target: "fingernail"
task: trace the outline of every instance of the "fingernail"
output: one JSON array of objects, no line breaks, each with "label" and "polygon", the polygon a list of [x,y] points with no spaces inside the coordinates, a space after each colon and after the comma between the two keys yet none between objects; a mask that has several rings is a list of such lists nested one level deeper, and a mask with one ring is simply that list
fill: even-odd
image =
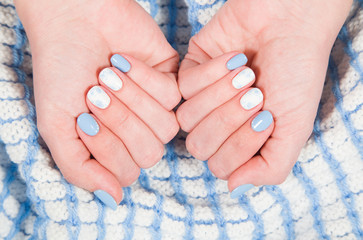
[{"label": "fingernail", "polygon": [[114,54],[111,58],[111,62],[113,66],[117,68],[121,71],[125,73],[129,71],[131,68],[131,66],[129,62],[122,56],[118,54]]},{"label": "fingernail", "polygon": [[234,199],[235,198],[237,198],[241,196],[246,192],[253,188],[255,186],[251,184],[244,184],[246,185],[242,185],[236,188],[231,192],[230,197]]},{"label": "fingernail", "polygon": [[121,89],[123,85],[122,81],[119,77],[115,72],[108,68],[106,68],[102,70],[99,75],[99,78],[106,86],[115,91],[117,91]]},{"label": "fingernail", "polygon": [[95,136],[99,131],[99,126],[95,119],[89,114],[87,113],[82,113],[77,119],[77,123],[81,130],[90,136]]},{"label": "fingernail", "polygon": [[232,84],[234,88],[239,89],[247,85],[255,79],[255,75],[252,69],[248,68],[245,69],[237,74],[232,80]]},{"label": "fingernail", "polygon": [[249,110],[255,107],[263,101],[263,95],[260,89],[256,88],[253,88],[251,89],[241,97],[240,102],[241,105],[244,109]]},{"label": "fingernail", "polygon": [[106,192],[102,190],[96,190],[94,193],[97,198],[101,201],[107,206],[114,210],[118,209],[117,208],[117,204],[113,197],[109,194]]},{"label": "fingernail", "polygon": [[248,60],[245,54],[239,53],[241,54],[236,55],[229,60],[226,65],[228,70],[233,70],[246,64]]},{"label": "fingernail", "polygon": [[111,99],[110,98],[107,94],[102,88],[98,86],[94,86],[89,90],[87,94],[87,98],[89,99],[92,104],[99,108],[104,109],[108,107],[110,103]]},{"label": "fingernail", "polygon": [[273,121],[273,117],[271,113],[268,111],[266,110],[261,112],[252,120],[251,125],[252,129],[257,132],[261,132],[265,130],[270,126]]}]

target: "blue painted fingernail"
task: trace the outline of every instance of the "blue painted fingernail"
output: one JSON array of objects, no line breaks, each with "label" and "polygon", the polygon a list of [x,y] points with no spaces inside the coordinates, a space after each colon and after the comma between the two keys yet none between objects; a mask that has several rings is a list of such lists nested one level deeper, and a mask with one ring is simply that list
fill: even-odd
[{"label": "blue painted fingernail", "polygon": [[254,185],[250,184],[244,184],[246,185],[242,185],[236,188],[231,192],[230,197],[233,198],[237,198],[241,196],[246,192],[254,187]]},{"label": "blue painted fingernail", "polygon": [[117,204],[113,197],[109,194],[106,192],[102,190],[96,190],[94,193],[97,198],[101,201],[107,206],[114,210],[118,209],[117,208]]},{"label": "blue painted fingernail", "polygon": [[82,113],[77,119],[77,123],[81,130],[90,136],[95,136],[99,131],[99,126],[95,119],[89,114],[87,113]]},{"label": "blue painted fingernail", "polygon": [[261,132],[265,130],[270,126],[273,121],[273,117],[271,113],[268,111],[266,110],[261,112],[252,120],[251,125],[252,129],[257,132]]},{"label": "blue painted fingernail", "polygon": [[121,71],[125,73],[129,71],[131,68],[131,66],[129,62],[122,56],[118,54],[114,54],[111,58],[111,61],[112,65]]},{"label": "blue painted fingernail", "polygon": [[245,54],[239,53],[241,54],[236,55],[229,60],[226,65],[227,69],[232,70],[233,70],[246,64],[248,60]]}]

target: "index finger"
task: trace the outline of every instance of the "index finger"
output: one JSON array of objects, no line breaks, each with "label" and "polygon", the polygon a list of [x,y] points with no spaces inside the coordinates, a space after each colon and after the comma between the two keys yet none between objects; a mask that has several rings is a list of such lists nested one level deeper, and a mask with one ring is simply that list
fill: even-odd
[{"label": "index finger", "polygon": [[229,73],[230,71],[242,66],[244,66],[247,62],[247,57],[243,53],[235,52],[230,52],[212,59],[204,63],[200,64],[190,59],[184,59],[181,65],[179,73],[178,83],[180,91],[184,99],[188,99],[194,96]]}]

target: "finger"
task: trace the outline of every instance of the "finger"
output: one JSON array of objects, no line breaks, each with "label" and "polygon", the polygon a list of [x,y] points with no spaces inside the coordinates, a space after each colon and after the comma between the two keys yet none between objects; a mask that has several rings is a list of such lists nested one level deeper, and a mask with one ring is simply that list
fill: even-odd
[{"label": "finger", "polygon": [[87,94],[87,104],[91,112],[109,129],[123,142],[131,156],[139,167],[144,168],[148,168],[156,164],[162,157],[164,150],[163,145],[146,124],[142,121],[133,113],[120,101],[103,87],[96,86],[91,88]]},{"label": "finger", "polygon": [[231,174],[228,180],[228,187],[231,192],[231,197],[236,198],[244,194],[246,190],[253,188],[254,186],[267,185],[277,185],[284,182],[298,158],[300,146],[296,146],[296,142],[294,138],[288,138],[282,139],[274,138],[272,133],[272,137],[268,139],[259,152],[260,154],[253,157]]},{"label": "finger", "polygon": [[[39,129],[44,140],[46,141],[52,155],[58,167],[67,181],[72,184],[95,193],[102,202],[109,207],[115,210],[122,199],[122,188],[117,178],[107,169],[94,159],[90,159],[90,153],[82,141],[75,130],[76,120],[71,116],[65,116],[64,118],[54,119],[47,119],[53,124],[42,124],[44,117],[38,119]],[[58,141],[51,141],[56,136]]]},{"label": "finger", "polygon": [[184,99],[188,99],[194,96],[200,92],[208,86],[212,84],[220,79],[231,71],[246,64],[247,63],[247,59],[245,55],[241,53],[235,52],[230,52],[219,56],[199,65],[199,64],[191,60],[186,59],[182,61],[179,73],[178,83],[180,91]]},{"label": "finger", "polygon": [[235,70],[231,72],[221,79],[201,92],[182,104],[178,109],[176,113],[178,121],[181,127],[184,131],[189,132],[203,119],[211,112],[215,109],[229,100],[237,94],[248,87],[252,85],[255,79],[255,75],[251,68],[243,67]]},{"label": "finger", "polygon": [[202,160],[206,160],[212,156],[233,132],[234,132],[241,126],[255,113],[263,106],[263,94],[258,88],[251,88],[244,91],[220,107],[215,110],[203,120],[200,123],[187,137],[186,142],[186,146],[189,152],[196,158]]},{"label": "finger", "polygon": [[[133,82],[128,76],[114,68],[103,70],[100,75],[100,84],[110,90],[112,94],[122,102],[136,115],[146,124],[163,143],[167,143],[176,135],[179,130],[179,126],[176,120],[174,112],[165,109],[149,95]],[[117,82],[119,82],[119,87],[115,88]],[[104,78],[105,73],[108,77]]]},{"label": "finger", "polygon": [[[92,114],[84,113],[78,117],[77,130],[78,134],[90,152],[97,161],[116,176],[122,187],[131,185],[138,177],[140,173],[140,169],[133,160],[121,140],[116,136],[106,127]],[[97,135],[92,135],[96,132],[89,132],[92,128],[92,124],[97,124],[99,129]],[[91,121],[92,117],[95,121]],[[95,126],[93,129],[98,129]]]},{"label": "finger", "polygon": [[226,180],[235,170],[254,156],[272,133],[274,125],[271,113],[267,111],[261,111],[248,121],[228,138],[213,156],[209,159],[208,163],[209,169],[213,172],[216,177]]},{"label": "finger", "polygon": [[[123,54],[124,55],[116,54],[111,57],[111,64],[122,72],[123,72],[142,89],[146,92],[166,109],[170,111],[180,102],[181,96],[177,85],[175,73],[163,73],[151,67],[131,56]],[[100,78],[102,79],[103,76],[101,71]]]}]

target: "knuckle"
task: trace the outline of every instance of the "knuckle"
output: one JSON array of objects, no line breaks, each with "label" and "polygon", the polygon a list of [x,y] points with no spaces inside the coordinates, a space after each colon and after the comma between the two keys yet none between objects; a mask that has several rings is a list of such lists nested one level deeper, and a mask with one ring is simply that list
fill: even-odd
[{"label": "knuckle", "polygon": [[133,106],[141,106],[141,105],[143,102],[145,98],[143,98],[145,97],[141,95],[143,94],[138,93],[134,93],[130,102],[131,102]]},{"label": "knuckle", "polygon": [[125,180],[124,183],[127,187],[128,186],[134,183],[138,178],[140,174],[140,168],[138,167],[134,167],[128,171],[126,175],[124,175]]},{"label": "knuckle", "polygon": [[231,125],[231,118],[229,114],[224,114],[224,112],[218,110],[214,112],[214,118],[215,118],[214,122],[215,122],[217,127],[225,128],[227,126]]},{"label": "knuckle", "polygon": [[224,169],[219,163],[219,159],[214,158],[210,158],[208,162],[208,167],[213,174],[218,178],[223,180],[227,180],[228,179],[228,175]]},{"label": "knuckle", "polygon": [[188,99],[190,97],[190,93],[189,93],[186,79],[188,74],[188,70],[182,70],[184,71],[179,71],[178,76],[178,87],[181,95],[184,99]]},{"label": "knuckle", "polygon": [[118,115],[118,118],[114,118],[113,121],[112,125],[117,126],[121,126],[123,125],[129,120],[130,116],[130,112],[128,110],[124,109],[120,111]]},{"label": "knuckle", "polygon": [[170,111],[180,103],[181,99],[181,94],[178,88],[178,87],[174,81],[173,81],[170,87],[169,88],[168,94],[166,98],[166,108],[169,112]]},{"label": "knuckle", "polygon": [[166,132],[163,140],[161,141],[165,144],[172,140],[177,134],[179,130],[179,125],[176,119],[175,113],[171,112],[170,111],[169,116],[166,122],[168,123],[168,127],[166,128]]},{"label": "knuckle", "polygon": [[162,159],[164,152],[164,147],[161,143],[156,146],[152,148],[151,149],[146,155],[145,153],[145,157],[141,167],[144,168],[150,168],[153,166]]},{"label": "knuckle", "polygon": [[272,168],[269,175],[269,184],[274,185],[279,185],[283,183],[286,179],[289,173],[285,171],[278,167],[274,167],[276,168]]},{"label": "knuckle", "polygon": [[176,112],[176,117],[181,129],[186,132],[190,132],[190,127],[188,126],[188,122],[185,120],[188,119],[187,114],[185,109],[185,105],[181,105]]},{"label": "knuckle", "polygon": [[203,155],[201,149],[199,149],[198,144],[197,144],[193,135],[188,135],[186,139],[186,148],[190,154],[196,158],[197,159],[202,160],[206,160]]}]

